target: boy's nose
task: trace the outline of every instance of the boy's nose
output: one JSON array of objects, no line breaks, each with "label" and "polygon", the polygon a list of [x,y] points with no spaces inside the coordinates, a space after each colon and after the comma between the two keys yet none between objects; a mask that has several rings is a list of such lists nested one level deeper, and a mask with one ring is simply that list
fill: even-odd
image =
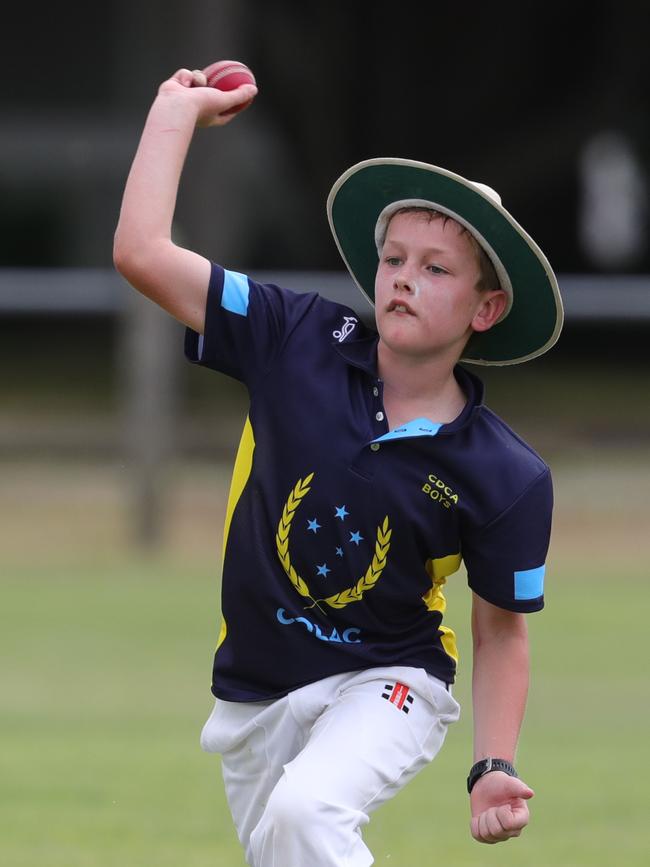
[{"label": "boy's nose", "polygon": [[394,289],[411,294],[415,291],[415,279],[411,272],[407,269],[403,269],[395,276],[394,283]]}]

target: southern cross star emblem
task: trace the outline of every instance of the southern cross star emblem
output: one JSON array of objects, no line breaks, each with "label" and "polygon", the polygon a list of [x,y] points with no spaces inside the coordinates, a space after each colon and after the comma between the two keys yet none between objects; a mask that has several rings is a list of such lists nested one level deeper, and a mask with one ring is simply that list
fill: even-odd
[{"label": "southern cross star emblem", "polygon": [[[341,539],[342,544],[335,547],[335,556],[345,560],[344,545],[353,545],[358,548],[360,544],[364,539],[359,530],[353,532],[348,530],[349,536],[346,543]],[[339,520],[343,523],[350,514],[345,504],[341,505],[334,505],[334,521]],[[332,570],[328,565],[326,560],[321,564],[315,563],[314,568],[317,575],[326,578]],[[307,531],[316,535],[323,525],[318,522],[318,517],[307,520]]]},{"label": "southern cross star emblem", "polygon": [[[313,472],[298,480],[287,496],[278,525],[275,538],[277,553],[283,569],[297,593],[323,612],[323,605],[336,610],[359,601],[377,585],[387,565],[392,533],[388,515],[377,525],[373,544],[360,545],[365,539],[360,530],[344,530],[343,525],[351,513],[345,504],[340,505],[330,502],[312,518],[294,523],[294,533],[302,534],[302,550],[297,561],[293,561],[291,541],[292,523],[302,502],[311,490],[314,477]],[[333,589],[336,585],[353,580],[351,575],[360,576],[356,582],[337,590]],[[306,574],[327,580],[312,584]],[[307,551],[311,551],[310,564],[303,562]],[[324,521],[323,526],[318,522],[319,515]],[[325,591],[325,585],[335,586]],[[304,530],[296,530],[301,523]],[[336,561],[331,560],[335,551]]]}]

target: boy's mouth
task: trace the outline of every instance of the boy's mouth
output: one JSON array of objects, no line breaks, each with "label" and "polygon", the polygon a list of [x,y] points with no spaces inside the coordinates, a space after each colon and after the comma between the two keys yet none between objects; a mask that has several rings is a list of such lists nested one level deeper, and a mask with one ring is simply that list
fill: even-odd
[{"label": "boy's mouth", "polygon": [[395,312],[414,316],[415,314],[409,305],[403,301],[395,299],[388,304],[387,312]]}]

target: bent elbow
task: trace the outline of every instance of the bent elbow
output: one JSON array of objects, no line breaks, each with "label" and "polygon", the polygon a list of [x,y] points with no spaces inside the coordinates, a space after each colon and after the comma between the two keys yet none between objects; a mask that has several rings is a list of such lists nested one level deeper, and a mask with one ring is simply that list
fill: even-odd
[{"label": "bent elbow", "polygon": [[112,252],[113,264],[115,268],[122,276],[126,276],[124,272],[128,269],[131,256],[127,247],[117,232],[116,233],[113,240],[113,248]]},{"label": "bent elbow", "polygon": [[132,275],[137,267],[137,256],[136,251],[133,246],[128,244],[120,237],[119,233],[116,232],[113,243],[113,264],[115,268],[125,279],[130,280],[130,275]]},{"label": "bent elbow", "polygon": [[154,260],[151,251],[145,246],[139,246],[126,241],[116,234],[113,246],[113,263],[116,270],[132,287],[147,295],[146,288],[150,279],[150,271]]}]

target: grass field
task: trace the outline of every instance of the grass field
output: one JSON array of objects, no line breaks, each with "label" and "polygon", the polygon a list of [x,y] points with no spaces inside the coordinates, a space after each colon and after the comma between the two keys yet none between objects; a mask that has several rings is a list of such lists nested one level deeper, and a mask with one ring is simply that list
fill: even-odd
[{"label": "grass field", "polygon": [[[210,708],[209,674],[218,618],[217,565],[227,470],[213,464],[177,466],[171,481],[175,491],[168,513],[169,539],[154,557],[128,553],[128,515],[123,508],[126,472],[121,465],[31,463],[3,466],[0,493],[2,690],[0,694],[0,861],[8,867],[241,867],[244,863],[224,804],[217,759],[200,753],[197,736]],[[452,579],[448,594],[450,623],[459,631],[462,657],[457,694],[465,716],[449,736],[442,754],[406,791],[376,814],[366,835],[379,865],[407,867],[442,862],[459,867],[524,864],[533,867],[640,867],[649,863],[648,726],[650,715],[647,638],[650,548],[647,453],[639,449],[622,454],[576,451],[555,465],[557,511],[545,612],[529,618],[534,659],[532,693],[518,760],[523,777],[536,789],[531,824],[522,839],[494,847],[480,846],[469,838],[464,780],[471,756],[467,619],[469,595],[462,576]]]}]

